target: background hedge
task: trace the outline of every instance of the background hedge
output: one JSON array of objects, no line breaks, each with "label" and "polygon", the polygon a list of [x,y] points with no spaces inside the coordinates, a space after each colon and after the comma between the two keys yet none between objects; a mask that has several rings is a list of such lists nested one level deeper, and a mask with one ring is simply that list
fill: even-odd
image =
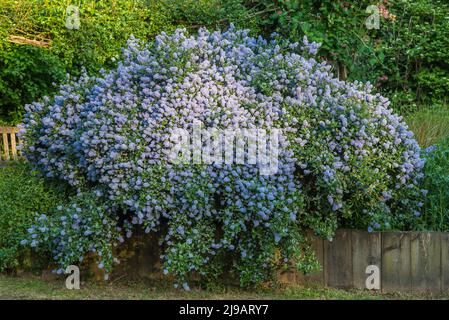
[{"label": "background hedge", "polygon": [[[96,73],[102,68],[108,69],[113,66],[131,34],[138,38],[150,40],[162,31],[170,32],[180,26],[194,29],[203,26],[214,28],[228,26],[232,21],[235,25],[257,30],[255,19],[251,15],[252,10],[244,7],[241,0],[156,0],[79,0],[75,1],[63,0],[46,1],[42,0],[3,0],[0,10],[0,124],[15,124],[21,122],[24,104],[37,100],[43,96],[53,93],[56,87],[53,83],[58,83],[65,79],[65,73],[78,76],[84,67],[90,73]],[[81,26],[79,30],[66,28],[66,9],[70,4],[79,6]],[[52,44],[49,48],[11,43],[7,38],[12,35]]]},{"label": "background hedge", "polygon": [[[404,113],[415,111],[423,105],[445,104],[449,90],[449,4],[443,0],[392,0],[375,2],[364,0],[355,2],[328,0],[321,1],[313,0],[298,1],[278,0],[102,0],[3,0],[0,11],[0,123],[17,123],[21,121],[23,105],[55,91],[53,83],[62,81],[66,72],[77,76],[83,67],[93,74],[102,68],[110,68],[130,35],[149,40],[162,31],[170,31],[178,27],[193,29],[203,26],[214,28],[227,26],[232,22],[237,26],[251,29],[254,33],[268,33],[277,32],[296,41],[306,34],[311,40],[323,43],[320,54],[334,63],[336,72],[344,79],[370,81],[392,99],[394,108]],[[66,7],[71,4],[80,6],[81,28],[77,30],[70,30],[65,27]],[[377,4],[381,9],[380,29],[368,30],[365,25],[367,5]],[[51,48],[45,48],[14,44],[7,40],[10,35],[47,42],[51,40]]]}]

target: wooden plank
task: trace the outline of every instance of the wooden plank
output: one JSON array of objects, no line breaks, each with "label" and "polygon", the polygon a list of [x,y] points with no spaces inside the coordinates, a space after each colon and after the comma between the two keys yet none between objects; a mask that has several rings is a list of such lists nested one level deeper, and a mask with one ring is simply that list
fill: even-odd
[{"label": "wooden plank", "polygon": [[3,145],[4,155],[3,153],[4,160],[8,160],[10,159],[9,150],[9,145],[7,132],[2,134],[3,138]]},{"label": "wooden plank", "polygon": [[325,282],[327,286],[339,288],[348,288],[353,287],[353,274],[352,255],[351,234],[351,230],[346,230],[342,229],[337,231],[332,241],[326,240],[324,244],[324,260]]},{"label": "wooden plank", "polygon": [[412,291],[420,293],[428,293],[441,294],[441,234],[434,232],[413,232],[411,235],[411,269]]},{"label": "wooden plank", "polygon": [[23,45],[30,45],[44,48],[48,48],[51,47],[51,40],[49,39],[42,40],[30,39],[26,38],[22,36],[10,35],[9,34],[7,40],[12,43]]},{"label": "wooden plank", "polygon": [[13,160],[17,160],[17,156],[16,139],[16,135],[15,133],[11,133],[10,135],[11,143],[11,151]]},{"label": "wooden plank", "polygon": [[411,292],[411,274],[410,251],[410,234],[406,232],[384,232],[382,235],[382,257],[381,280],[382,292]]},{"label": "wooden plank", "polygon": [[442,284],[442,293],[445,294],[449,294],[449,233],[442,233],[441,236],[441,266],[442,280],[441,278]]},{"label": "wooden plank", "polygon": [[16,127],[0,127],[0,133],[19,133],[20,129]]},{"label": "wooden plank", "polygon": [[354,287],[361,289],[366,289],[366,280],[368,276],[366,273],[366,268],[370,265],[376,265],[381,270],[381,233],[377,232],[371,233],[364,231],[353,230],[351,235],[352,249],[353,273]]},{"label": "wooden plank", "polygon": [[307,236],[310,240],[311,247],[315,254],[317,260],[320,265],[320,269],[307,274],[304,274],[298,271],[297,281],[302,284],[313,283],[317,283],[323,285],[325,284],[324,279],[324,247],[323,249],[324,243],[321,237],[315,235],[313,231],[307,231]]}]

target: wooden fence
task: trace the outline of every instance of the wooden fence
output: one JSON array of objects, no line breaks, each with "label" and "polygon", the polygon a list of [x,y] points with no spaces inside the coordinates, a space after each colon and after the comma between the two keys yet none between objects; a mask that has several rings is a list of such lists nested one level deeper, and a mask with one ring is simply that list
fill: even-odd
[{"label": "wooden fence", "polygon": [[449,294],[449,233],[429,232],[377,232],[371,233],[355,230],[338,230],[332,241],[324,240],[312,235],[312,246],[322,267],[321,271],[304,276],[292,271],[280,276],[288,282],[293,281],[303,283],[314,281],[330,287],[343,288],[366,288],[366,280],[369,275],[365,273],[368,265],[376,265],[380,270],[380,288],[382,292],[409,292],[418,293]]},{"label": "wooden fence", "polygon": [[17,149],[17,146],[19,141],[17,136],[19,129],[15,127],[0,127],[0,161],[17,160],[20,154]]},{"label": "wooden fence", "polygon": [[[281,272],[278,277],[281,282],[289,284],[298,283],[308,285],[313,282],[329,287],[350,289],[349,288],[365,289],[368,276],[366,272],[367,267],[373,265],[378,267],[380,278],[380,291],[385,292],[424,293],[435,295],[449,295],[449,233],[431,232],[377,232],[369,233],[365,231],[341,229],[337,231],[332,241],[324,240],[309,233],[312,240],[311,244],[322,267],[320,271],[305,275],[293,269]],[[115,276],[119,277],[123,276],[158,279],[162,277],[162,266],[159,257],[161,253],[158,243],[158,237],[153,234],[145,234],[126,241],[124,245],[120,247],[121,252],[118,256],[127,257],[114,270]],[[99,273],[98,278],[103,278]],[[232,282],[236,280],[226,279]]]}]

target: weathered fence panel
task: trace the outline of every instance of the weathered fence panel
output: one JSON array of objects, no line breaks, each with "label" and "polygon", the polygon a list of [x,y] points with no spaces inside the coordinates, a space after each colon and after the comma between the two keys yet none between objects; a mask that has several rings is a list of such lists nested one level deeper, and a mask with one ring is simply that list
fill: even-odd
[{"label": "weathered fence panel", "polygon": [[[279,281],[286,283],[298,283],[306,285],[314,282],[331,287],[364,289],[368,276],[373,277],[375,273],[365,274],[367,267],[373,265],[378,267],[380,279],[380,291],[385,292],[405,292],[428,293],[436,295],[443,294],[449,294],[449,233],[425,232],[381,232],[369,233],[365,231],[353,230],[338,230],[331,241],[322,239],[309,232],[308,236],[311,240],[311,245],[319,262],[322,266],[321,270],[304,275],[295,271],[293,267],[278,274]],[[127,256],[125,263],[121,263],[119,269],[122,275],[156,278],[162,276],[158,250],[157,237],[145,237],[140,240],[141,248],[134,243],[124,250],[126,254],[120,257]],[[228,281],[236,281],[230,277]]]},{"label": "weathered fence panel", "polygon": [[442,251],[441,242],[441,236],[439,233],[421,232],[411,233],[411,278],[412,282],[411,284],[413,292],[437,292],[441,291],[441,249]]},{"label": "weathered fence panel", "polygon": [[0,127],[0,161],[17,160],[19,156],[19,153],[17,149],[18,138],[17,136],[19,129],[15,127]]},{"label": "weathered fence panel", "polygon": [[307,236],[311,241],[311,246],[315,253],[315,256],[321,267],[320,270],[316,270],[310,273],[306,274],[298,273],[296,280],[302,283],[314,282],[323,283],[325,282],[324,275],[324,242],[322,238],[314,236],[313,232],[309,230]]},{"label": "weathered fence panel", "polygon": [[[312,249],[314,250],[316,258],[318,261],[321,267],[321,269],[313,272],[308,275],[308,279],[309,281],[322,282],[322,284],[325,280],[324,275],[324,243],[323,239],[318,237],[313,240],[312,245]],[[308,236],[312,238],[313,238],[313,233],[309,232]]]},{"label": "weathered fence panel", "polygon": [[325,241],[324,248],[324,264],[325,284],[332,287],[342,288],[351,287],[353,286],[353,272],[352,255],[351,234],[351,230],[338,230],[335,235],[332,241]]},{"label": "weathered fence panel", "polygon": [[312,241],[312,246],[324,269],[313,277],[300,275],[296,278],[301,283],[311,280],[331,287],[364,289],[366,285],[366,280],[369,275],[365,273],[368,266],[374,265],[380,268],[380,283],[382,292],[407,292],[441,294],[449,294],[449,233],[427,232],[383,232],[369,233],[365,231],[353,230],[338,230],[332,241],[324,240],[315,236]]},{"label": "weathered fence panel", "polygon": [[367,276],[366,271],[367,266],[372,265],[381,266],[382,250],[381,233],[369,233],[362,231],[352,230],[352,240],[353,278],[354,288],[365,289]]},{"label": "weathered fence panel", "polygon": [[403,291],[407,292],[411,291],[411,276],[410,253],[410,233],[392,232],[386,232],[382,234],[382,255],[381,276],[382,292]]}]

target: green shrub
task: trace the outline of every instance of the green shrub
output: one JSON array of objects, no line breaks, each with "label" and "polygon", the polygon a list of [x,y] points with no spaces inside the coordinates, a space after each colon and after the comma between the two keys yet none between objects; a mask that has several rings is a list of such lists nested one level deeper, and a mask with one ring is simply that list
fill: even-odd
[{"label": "green shrub", "polygon": [[423,188],[427,190],[427,195],[422,216],[417,226],[418,229],[434,231],[449,231],[449,145],[449,138],[446,138],[438,144],[425,150],[427,159],[425,167],[425,178],[423,184]]},{"label": "green shrub", "polygon": [[27,265],[26,256],[26,250],[19,244],[26,234],[28,229],[34,222],[36,213],[43,212],[47,212],[57,203],[64,201],[63,194],[49,186],[43,179],[36,176],[32,171],[29,165],[25,164],[18,164],[4,167],[0,167],[0,272],[9,271],[13,270],[21,266]]}]

